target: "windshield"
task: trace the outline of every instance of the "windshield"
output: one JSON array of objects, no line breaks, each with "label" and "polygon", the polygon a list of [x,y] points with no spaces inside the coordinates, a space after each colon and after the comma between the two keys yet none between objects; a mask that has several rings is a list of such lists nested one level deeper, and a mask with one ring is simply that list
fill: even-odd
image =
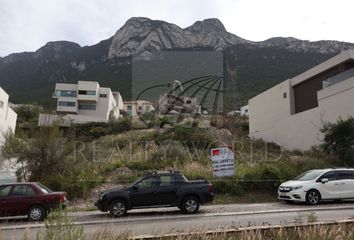
[{"label": "windshield", "polygon": [[143,178],[140,178],[137,180],[132,184],[131,185],[130,187],[132,187],[139,183]]},{"label": "windshield", "polygon": [[37,183],[37,185],[43,193],[49,193],[53,192],[53,191],[42,184],[41,183]]},{"label": "windshield", "polygon": [[302,174],[296,178],[295,179],[295,180],[300,181],[309,181],[314,180],[324,172],[323,170],[312,170],[307,172],[306,172]]}]

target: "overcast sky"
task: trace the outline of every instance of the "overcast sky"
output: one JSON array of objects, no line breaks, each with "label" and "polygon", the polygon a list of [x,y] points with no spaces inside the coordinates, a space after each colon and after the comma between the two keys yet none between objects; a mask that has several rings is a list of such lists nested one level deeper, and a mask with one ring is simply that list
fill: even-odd
[{"label": "overcast sky", "polygon": [[82,46],[95,44],[101,40],[111,37],[131,16],[142,16],[171,22],[185,28],[198,20],[209,18],[219,18],[223,23],[228,31],[249,40],[258,41],[277,36],[291,36],[302,39],[313,40],[334,40],[354,42],[353,20],[354,4],[353,0],[267,0],[123,0],[0,0],[0,56],[5,56],[13,52],[34,51],[49,41],[64,40],[76,42]]}]

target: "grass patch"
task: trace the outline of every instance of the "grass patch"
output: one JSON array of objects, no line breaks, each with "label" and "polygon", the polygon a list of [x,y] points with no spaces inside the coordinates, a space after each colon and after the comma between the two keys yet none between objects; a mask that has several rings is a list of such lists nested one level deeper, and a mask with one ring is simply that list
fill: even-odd
[{"label": "grass patch", "polygon": [[251,192],[247,192],[239,196],[235,195],[219,194],[215,196],[215,198],[213,202],[213,204],[227,204],[248,203],[262,203],[273,202],[277,201],[277,196],[275,193],[271,193]]}]

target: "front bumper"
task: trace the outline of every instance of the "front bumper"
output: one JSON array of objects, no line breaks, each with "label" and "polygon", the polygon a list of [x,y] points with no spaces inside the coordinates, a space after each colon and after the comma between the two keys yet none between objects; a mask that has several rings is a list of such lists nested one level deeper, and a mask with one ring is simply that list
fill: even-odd
[{"label": "front bumper", "polygon": [[292,190],[294,191],[284,192],[278,191],[278,199],[281,200],[292,201],[305,202],[306,200],[306,192],[302,190]]},{"label": "front bumper", "polygon": [[98,199],[95,203],[95,205],[98,209],[99,210],[103,212],[105,212],[108,210],[105,210],[103,200],[102,199]]}]

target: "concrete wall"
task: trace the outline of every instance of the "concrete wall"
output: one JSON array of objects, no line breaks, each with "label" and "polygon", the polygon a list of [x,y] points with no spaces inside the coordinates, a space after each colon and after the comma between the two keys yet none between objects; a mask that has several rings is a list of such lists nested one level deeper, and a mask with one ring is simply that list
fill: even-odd
[{"label": "concrete wall", "polygon": [[[339,118],[346,119],[351,116],[354,116],[354,77],[324,89],[318,92],[319,107],[315,108],[296,114],[292,114],[293,103],[292,102],[292,88],[288,80],[276,86],[257,96],[249,101],[250,111],[250,137],[258,139],[262,139],[268,142],[275,142],[289,150],[309,150],[311,146],[320,144],[323,137],[320,132],[324,122],[336,122]],[[287,98],[284,98],[285,91],[287,94]]]},{"label": "concrete wall", "polygon": [[3,134],[7,132],[9,130],[14,131],[16,127],[17,115],[8,105],[9,96],[0,86],[0,145],[2,144],[4,140],[3,138]]}]

